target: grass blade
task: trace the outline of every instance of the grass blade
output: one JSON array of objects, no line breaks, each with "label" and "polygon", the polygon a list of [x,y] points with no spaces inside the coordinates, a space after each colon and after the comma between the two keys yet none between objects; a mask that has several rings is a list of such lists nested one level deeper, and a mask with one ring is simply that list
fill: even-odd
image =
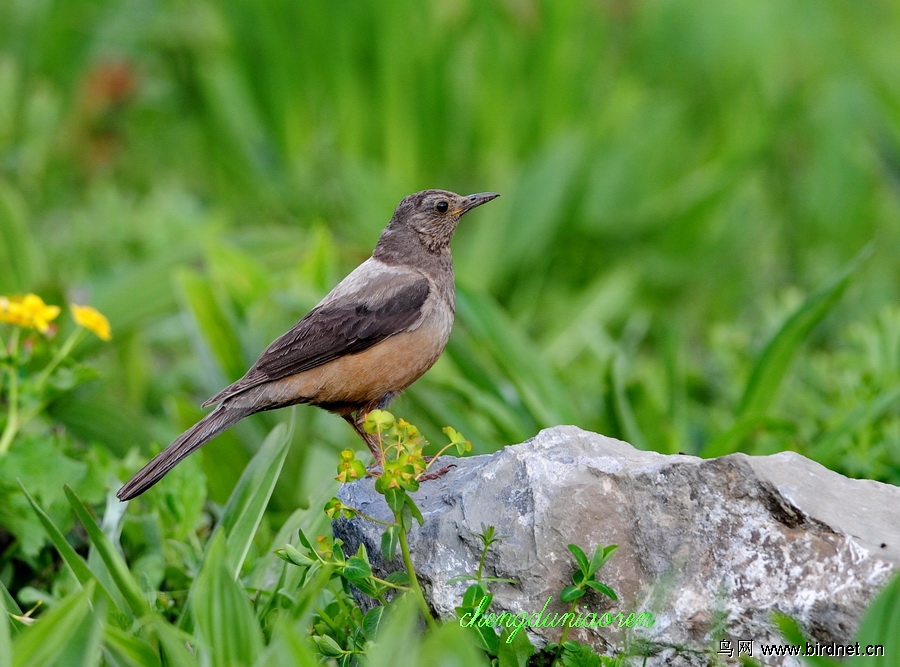
[{"label": "grass blade", "polygon": [[104,648],[113,658],[112,663],[117,665],[139,667],[157,667],[162,665],[159,654],[145,641],[110,624],[106,624],[103,638]]},{"label": "grass blade", "polygon": [[[11,629],[12,621],[9,616],[11,612],[0,609],[0,664],[4,665],[8,665],[12,664],[12,644]],[[5,587],[0,581],[0,587],[4,598],[9,595]],[[8,605],[8,601],[4,599],[4,606]]]},{"label": "grass blade", "polygon": [[[523,418],[530,418],[539,427],[547,427],[562,423],[567,424],[576,422],[576,412],[566,396],[565,388],[552,371],[543,361],[539,349],[503,313],[490,299],[481,294],[461,288],[457,292],[457,315],[464,331],[458,332],[448,349],[450,355],[463,371],[467,379],[484,388],[489,388],[508,401],[512,398],[501,393],[499,386],[508,385],[515,390],[514,400],[519,403]],[[460,349],[464,336],[474,343],[470,349]],[[466,358],[470,353],[477,364]]]},{"label": "grass blade", "polygon": [[861,432],[871,424],[876,422],[900,400],[900,387],[884,391],[871,400],[861,404],[852,409],[836,427],[820,434],[813,439],[811,445],[811,450],[821,456],[830,453],[832,448],[842,437]]},{"label": "grass blade", "polygon": [[236,327],[221,306],[212,282],[207,278],[195,272],[186,270],[178,273],[179,296],[192,315],[204,342],[209,348],[219,365],[225,378],[240,377],[246,369],[246,362],[243,357],[241,343],[235,333]]},{"label": "grass blade", "polygon": [[[880,644],[884,646],[884,656],[896,656],[900,650],[900,575],[895,575],[881,591],[866,611],[856,635],[856,641],[863,645],[872,644]],[[847,662],[850,664],[862,666],[870,663],[871,657],[860,656]]]},{"label": "grass blade", "polygon": [[231,567],[232,577],[237,578],[275,487],[284,463],[290,442],[290,430],[283,423],[273,429],[247,467],[227,503],[219,528],[225,533],[227,540],[228,561]]},{"label": "grass blade", "polygon": [[0,581],[0,604],[1,602],[0,609],[5,609],[6,613],[20,615],[22,611],[3,583],[4,582]]},{"label": "grass blade", "polygon": [[776,433],[783,433],[786,439],[796,434],[797,426],[792,422],[763,415],[752,414],[739,419],[729,428],[712,439],[701,451],[700,455],[705,458],[712,458],[726,455],[739,451],[743,442],[752,435],[759,432]]},{"label": "grass blade", "polygon": [[93,547],[100,556],[117,590],[122,596],[131,612],[138,618],[142,618],[150,613],[150,608],[139,586],[128,569],[127,565],[122,557],[109,540],[91,515],[87,508],[70,487],[65,486],[65,492],[71,506],[90,537]]},{"label": "grass blade", "polygon": [[[245,470],[227,503],[222,518],[210,540],[223,533],[232,580],[237,580],[282,469],[290,442],[290,429],[281,423],[271,432]],[[179,624],[180,630],[191,631],[192,616],[184,613]],[[197,587],[196,580],[189,593],[188,609],[192,606]]]},{"label": "grass blade", "polygon": [[0,281],[0,293],[24,291],[31,286],[36,273],[35,268],[36,259],[35,246],[29,233],[25,201],[5,180],[0,182],[0,266],[4,267]]},{"label": "grass blade", "polygon": [[93,594],[93,583],[88,583],[84,590],[69,596],[20,635],[13,644],[13,660],[8,663],[15,667],[31,667],[35,665],[60,664],[67,664],[62,658],[69,655],[69,650],[86,620],[91,621],[90,601]]},{"label": "grass blade", "polygon": [[766,345],[751,371],[737,414],[738,418],[752,414],[765,413],[772,403],[782,382],[800,346],[819,322],[828,314],[841,297],[861,264],[872,254],[871,246],[867,246],[844,271],[828,284],[808,297],[804,302],[782,325]]},{"label": "grass blade", "polygon": [[208,657],[209,664],[215,666],[251,665],[263,651],[263,640],[259,624],[244,590],[234,580],[224,535],[220,532],[213,537],[202,569],[192,590],[193,594],[192,610],[197,629],[210,653]]},{"label": "grass blade", "polygon": [[289,628],[279,633],[277,638],[269,646],[266,651],[257,662],[258,667],[263,667],[274,664],[289,665],[297,667],[319,667],[322,663],[309,647],[307,638],[308,630],[305,621],[295,623],[293,628]]},{"label": "grass blade", "polygon": [[99,589],[109,601],[115,603],[112,595],[90,569],[85,562],[68,542],[62,532],[58,529],[49,516],[38,504],[28,492],[20,480],[19,485],[23,493],[40,520],[57,551],[82,587],[93,581],[99,585]]},{"label": "grass blade", "polygon": [[628,442],[637,449],[648,450],[649,446],[636,417],[625,386],[625,358],[621,355],[615,355],[608,364],[607,382],[610,389],[607,397],[609,418],[614,424],[613,437],[619,437]]},{"label": "grass blade", "polygon": [[155,616],[150,624],[158,639],[164,656],[164,664],[168,667],[196,667],[198,663],[194,649],[189,649],[192,643],[192,638],[169,623],[160,616]]}]

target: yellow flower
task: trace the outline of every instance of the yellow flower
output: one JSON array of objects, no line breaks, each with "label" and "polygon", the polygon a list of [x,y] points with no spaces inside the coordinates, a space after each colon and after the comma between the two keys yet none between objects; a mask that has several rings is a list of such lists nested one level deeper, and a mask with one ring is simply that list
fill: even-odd
[{"label": "yellow flower", "polygon": [[71,308],[75,322],[91,331],[104,341],[111,340],[111,328],[108,319],[93,307],[71,304]]},{"label": "yellow flower", "polygon": [[48,305],[38,296],[34,294],[28,294],[24,296],[0,297],[0,322],[10,323],[17,326],[34,328],[43,333],[47,333],[50,327],[50,322],[58,316],[60,310],[59,306]]}]

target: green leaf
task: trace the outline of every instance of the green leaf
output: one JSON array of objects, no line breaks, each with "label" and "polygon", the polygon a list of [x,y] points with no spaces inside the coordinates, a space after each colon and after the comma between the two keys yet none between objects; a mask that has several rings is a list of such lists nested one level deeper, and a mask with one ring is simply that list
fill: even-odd
[{"label": "green leaf", "polygon": [[364,616],[361,627],[364,635],[367,639],[372,640],[376,638],[380,627],[384,617],[385,606],[379,605],[368,611]]},{"label": "green leaf", "polygon": [[402,488],[389,488],[384,491],[384,496],[387,504],[393,513],[400,513],[405,503],[406,493]]},{"label": "green leaf", "polygon": [[83,590],[69,596],[18,636],[13,643],[13,660],[8,663],[15,667],[31,667],[38,665],[61,663],[64,656],[68,656],[70,648],[75,645],[79,633],[84,631],[83,623],[92,619],[90,603],[93,593],[93,583],[88,583]]},{"label": "green leaf", "polygon": [[1,580],[0,581],[0,606],[0,612],[5,609],[6,612],[10,614],[21,615],[22,611]]},{"label": "green leaf", "polygon": [[365,578],[352,581],[353,585],[363,594],[374,599],[378,599],[380,595],[382,595],[385,587],[379,583],[367,578]]},{"label": "green leaf", "polygon": [[802,343],[838,302],[862,263],[872,254],[872,246],[867,246],[851,263],[848,267],[829,283],[809,296],[783,323],[766,345],[755,363],[748,380],[737,413],[738,419],[747,415],[764,413],[769,409],[785,376]]},{"label": "green leaf", "polygon": [[411,582],[408,573],[403,570],[398,570],[391,573],[384,580],[396,586],[405,587],[409,587]]},{"label": "green leaf", "polygon": [[[488,594],[480,584],[473,584],[466,589],[463,598],[462,606],[467,607],[476,608],[481,602],[484,597]],[[486,604],[486,607],[489,607],[491,600],[490,598]]]},{"label": "green leaf", "polygon": [[424,525],[424,518],[420,510],[417,506],[413,498],[408,493],[405,500],[405,504],[411,514],[413,518],[415,518],[420,527]]},{"label": "green leaf", "polygon": [[105,600],[95,595],[92,599],[92,606],[91,611],[79,624],[64,650],[64,662],[79,665],[92,665],[100,663],[102,633],[104,622],[107,617],[107,605]]},{"label": "green leaf", "polygon": [[312,638],[320,652],[327,657],[337,657],[343,655],[344,652],[334,639],[328,635],[322,636],[313,636]]},{"label": "green leaf", "polygon": [[[489,667],[488,659],[472,642],[467,628],[463,628],[455,623],[445,623],[427,634],[422,642],[420,654],[425,659],[415,664],[424,665],[439,665],[443,667]],[[402,660],[396,664],[403,665],[414,664]],[[498,637],[494,634],[495,641],[499,641]]]},{"label": "green leaf", "polygon": [[335,539],[331,545],[332,558],[333,562],[339,565],[344,565],[346,561],[342,548],[343,543],[340,539]]},{"label": "green leaf", "polygon": [[591,646],[570,640],[565,642],[563,646],[562,662],[565,667],[600,667],[604,664],[601,658]]},{"label": "green leaf", "polygon": [[420,658],[421,643],[418,638],[419,613],[411,595],[401,595],[390,602],[379,633],[379,640],[373,644],[367,652],[367,667],[394,667],[398,665],[419,665],[424,664]]},{"label": "green leaf", "polygon": [[137,582],[129,570],[123,558],[99,527],[86,507],[70,487],[66,486],[64,490],[70,504],[79,520],[85,528],[91,540],[93,548],[98,553],[108,572],[116,588],[133,614],[139,619],[150,614],[150,608]]},{"label": "green leaf", "polygon": [[616,593],[607,585],[602,583],[595,580],[588,580],[585,585],[605,595],[613,600],[618,600]]},{"label": "green leaf", "polygon": [[375,409],[367,413],[364,423],[364,430],[368,433],[372,434],[383,433],[393,427],[396,422],[394,415],[386,410],[379,410]]},{"label": "green leaf", "polygon": [[408,506],[405,503],[399,513],[399,517],[401,529],[404,533],[409,533],[412,528],[412,524],[413,520],[412,513]]},{"label": "green leaf", "polygon": [[[4,599],[4,603],[0,608],[0,665],[12,665],[12,635],[11,631],[12,621],[10,617],[12,610],[7,607],[8,603]],[[2,590],[4,597],[10,595],[0,580],[0,590]]]},{"label": "green leaf", "polygon": [[585,591],[577,586],[573,586],[569,585],[564,588],[561,593],[560,598],[563,602],[570,602],[579,599],[585,595]]},{"label": "green leaf", "polygon": [[[526,667],[530,658],[535,652],[535,648],[528,637],[525,626],[518,628],[504,627],[500,637],[497,655],[500,667]],[[513,631],[517,634],[512,636]]]},{"label": "green leaf", "polygon": [[618,545],[610,545],[604,548],[603,546],[598,544],[595,550],[591,560],[588,572],[587,571],[589,577],[599,571],[602,567],[616,550]]},{"label": "green leaf", "polygon": [[192,637],[168,622],[160,616],[153,616],[150,625],[155,636],[159,640],[159,644],[166,667],[197,667],[197,662],[195,643]]},{"label": "green leaf", "polygon": [[364,560],[355,556],[348,559],[343,571],[344,578],[354,583],[366,579],[372,575],[372,571],[370,565]]},{"label": "green leaf", "polygon": [[156,667],[162,664],[158,652],[145,640],[122,630],[106,622],[103,629],[103,640],[104,650],[112,654],[114,658],[114,664],[129,665],[136,667]]},{"label": "green leaf", "polygon": [[259,624],[245,591],[235,581],[228,554],[228,550],[223,533],[219,532],[212,537],[202,568],[192,589],[190,603],[197,630],[203,640],[200,650],[205,653],[210,665],[223,667],[252,664],[263,650],[263,639]]},{"label": "green leaf", "polygon": [[299,566],[307,567],[313,564],[313,559],[307,556],[290,544],[286,544],[283,550],[286,558],[288,561]]},{"label": "green leaf", "polygon": [[19,485],[23,493],[39,519],[58,552],[77,580],[82,587],[93,581],[98,585],[99,589],[110,602],[116,604],[113,597],[100,580],[96,578],[80,555],[70,545],[63,534],[56,526],[47,514],[37,503],[28,492],[20,480]]},{"label": "green leaf", "polygon": [[[884,646],[884,657],[900,655],[900,574],[895,574],[889,582],[880,592],[866,610],[856,635],[856,639],[862,646],[880,644]],[[855,666],[861,667],[878,661],[870,657],[858,656],[847,662]]]},{"label": "green leaf", "polygon": [[481,619],[479,618],[476,622],[466,628],[473,633],[477,647],[491,655],[495,655],[499,652],[500,638],[497,632],[493,627],[485,625],[483,626],[478,623]]},{"label": "green leaf", "polygon": [[586,575],[590,575],[589,569],[590,565],[585,553],[577,544],[569,544],[567,547],[574,557],[580,570]]},{"label": "green leaf", "polygon": [[382,534],[381,541],[381,551],[384,558],[389,562],[392,562],[398,548],[400,527],[399,525],[392,525],[385,530]]},{"label": "green leaf", "polygon": [[215,532],[222,530],[227,538],[228,559],[234,578],[239,574],[265,512],[283,466],[290,442],[289,431],[284,424],[279,424],[270,433],[246,468],[227,503],[221,521]]},{"label": "green leaf", "polygon": [[315,550],[311,542],[305,534],[302,529],[303,528],[298,528],[298,537],[302,545],[307,549],[311,551],[315,551]]},{"label": "green leaf", "polygon": [[273,665],[289,665],[293,667],[321,667],[321,657],[315,649],[309,639],[309,628],[307,624],[307,619],[303,617],[292,624],[286,623],[279,624],[277,631],[265,652],[259,658],[253,667],[269,667]]},{"label": "green leaf", "polygon": [[[809,640],[796,621],[792,617],[777,612],[773,614],[773,619],[781,632],[787,640],[789,644],[798,645],[803,645]],[[817,667],[838,667],[841,663],[835,660],[819,656],[806,656],[804,659],[805,663]]]},{"label": "green leaf", "polygon": [[268,667],[272,665],[289,665],[293,667],[321,667],[321,657],[314,649],[312,644],[309,640],[309,631],[308,622],[305,614],[300,614],[299,618],[290,622],[279,622],[273,634],[273,638],[267,649],[257,661],[254,667]]}]

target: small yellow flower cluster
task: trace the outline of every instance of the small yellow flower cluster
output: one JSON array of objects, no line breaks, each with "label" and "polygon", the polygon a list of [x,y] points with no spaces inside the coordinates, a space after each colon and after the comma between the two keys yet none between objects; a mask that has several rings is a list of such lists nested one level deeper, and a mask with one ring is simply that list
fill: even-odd
[{"label": "small yellow flower cluster", "polygon": [[[43,334],[47,334],[50,329],[50,323],[60,314],[60,306],[46,304],[40,297],[34,294],[28,294],[23,296],[0,297],[0,322],[9,323],[19,327],[36,329]],[[102,339],[108,341],[111,337],[111,329],[108,319],[92,307],[73,304],[71,306],[73,317],[76,323],[92,332]]]},{"label": "small yellow flower cluster", "polygon": [[111,328],[108,319],[95,309],[89,306],[82,306],[71,303],[71,308],[75,322],[91,331],[104,341],[111,340]]},{"label": "small yellow flower cluster", "polygon": [[47,333],[50,327],[50,322],[57,317],[60,311],[60,307],[45,304],[39,296],[33,294],[29,294],[24,296],[0,297],[0,322],[7,322],[23,328],[34,328],[43,333]]}]

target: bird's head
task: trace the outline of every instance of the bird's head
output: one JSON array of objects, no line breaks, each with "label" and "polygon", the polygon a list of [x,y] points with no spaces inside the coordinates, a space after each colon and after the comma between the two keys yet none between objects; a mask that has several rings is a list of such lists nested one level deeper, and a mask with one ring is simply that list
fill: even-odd
[{"label": "bird's head", "polygon": [[473,194],[465,196],[442,190],[425,190],[405,197],[398,205],[385,233],[393,231],[410,230],[416,233],[424,245],[432,251],[438,251],[448,246],[461,217],[471,210],[499,196],[499,194],[490,192]]}]

